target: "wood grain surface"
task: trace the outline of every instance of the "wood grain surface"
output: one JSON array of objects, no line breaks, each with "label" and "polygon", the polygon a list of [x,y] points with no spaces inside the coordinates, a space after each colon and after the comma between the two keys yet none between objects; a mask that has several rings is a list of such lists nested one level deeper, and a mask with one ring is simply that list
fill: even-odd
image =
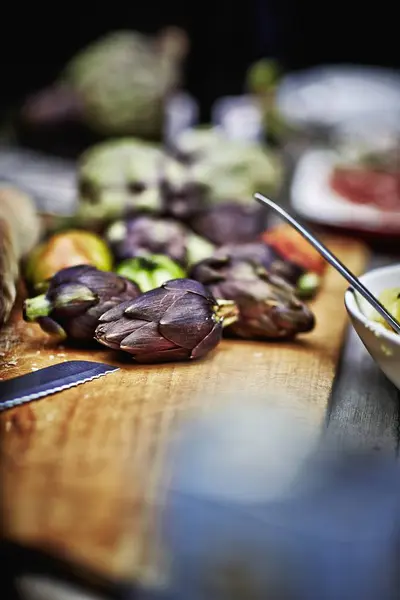
[{"label": "wood grain surface", "polygon": [[[122,366],[119,371],[92,382],[1,414],[0,472],[2,487],[2,503],[3,537],[40,548],[79,563],[113,578],[134,578],[140,575],[145,560],[149,521],[155,486],[162,468],[165,445],[177,419],[186,409],[209,402],[213,398],[231,393],[246,395],[263,390],[266,404],[271,401],[273,388],[292,394],[289,407],[302,418],[309,420],[318,432],[325,418],[347,321],[343,298],[347,283],[329,267],[321,294],[313,304],[318,324],[313,332],[294,343],[257,343],[241,341],[224,341],[214,353],[201,362],[154,366],[136,366],[129,360],[117,363],[119,356],[106,350],[79,351],[56,345],[35,325],[23,323],[17,309],[13,321],[1,334],[1,378],[7,378],[70,359],[98,360]],[[367,250],[355,241],[330,238],[325,242],[357,274],[366,266]]]}]

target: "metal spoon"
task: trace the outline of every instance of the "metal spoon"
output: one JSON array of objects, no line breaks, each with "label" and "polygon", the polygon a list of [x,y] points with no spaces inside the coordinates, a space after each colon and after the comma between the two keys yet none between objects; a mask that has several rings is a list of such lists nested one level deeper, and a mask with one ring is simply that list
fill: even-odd
[{"label": "metal spoon", "polygon": [[268,206],[272,208],[278,213],[295,229],[346,279],[354,289],[358,291],[369,303],[385,320],[396,333],[400,335],[400,324],[384,307],[378,300],[360,281],[357,277],[348,270],[340,260],[336,257],[312,234],[308,231],[293,217],[280,206],[260,193],[256,193],[254,197],[260,203]]}]

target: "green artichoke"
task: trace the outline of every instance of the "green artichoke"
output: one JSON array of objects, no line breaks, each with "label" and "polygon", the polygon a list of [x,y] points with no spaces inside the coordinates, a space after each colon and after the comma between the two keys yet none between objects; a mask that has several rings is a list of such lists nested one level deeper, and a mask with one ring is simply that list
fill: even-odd
[{"label": "green artichoke", "polygon": [[187,279],[178,279],[167,282],[160,287],[143,294],[135,300],[125,302],[102,315],[94,337],[101,343],[109,347],[130,353],[137,363],[150,363],[196,359],[203,357],[216,347],[221,340],[223,326],[232,323],[237,317],[237,310],[235,304],[231,302],[218,303],[201,283]]},{"label": "green artichoke", "polygon": [[176,142],[176,149],[179,157],[185,162],[190,164],[190,174],[192,179],[197,185],[207,188],[207,197],[214,201],[225,201],[230,198],[242,202],[249,203],[256,190],[270,196],[276,194],[282,181],[283,167],[280,157],[273,151],[256,142],[250,142],[230,139],[218,130],[199,128],[193,128],[185,131],[179,136]]},{"label": "green artichoke", "polygon": [[166,282],[172,279],[178,279],[185,278],[186,272],[175,262],[165,255],[149,255],[125,260],[117,266],[116,272],[120,275],[132,281],[137,284],[142,292],[146,292],[161,286]]},{"label": "green artichoke", "polygon": [[104,142],[95,146],[84,152],[79,161],[78,168],[79,203],[78,212],[78,217],[85,221],[96,220],[105,220],[117,218],[129,211],[139,211],[160,212],[162,208],[162,201],[158,184],[161,174],[161,167],[164,156],[162,151],[158,146],[135,139],[124,139]]},{"label": "green artichoke", "polygon": [[75,120],[81,122],[90,130],[102,137],[133,135],[150,139],[160,139],[163,130],[165,98],[181,84],[182,64],[188,50],[188,42],[185,32],[176,28],[167,28],[153,38],[134,31],[115,31],[92,43],[81,51],[68,63],[57,81],[51,86],[28,99],[23,109],[24,119],[38,125]]},{"label": "green artichoke", "polygon": [[78,164],[79,205],[76,219],[82,223],[112,220],[130,213],[146,212],[156,214],[164,214],[184,218],[199,210],[206,186],[194,183],[187,167],[171,156],[167,155],[159,146],[133,138],[124,139],[108,141],[94,146],[83,153]]}]

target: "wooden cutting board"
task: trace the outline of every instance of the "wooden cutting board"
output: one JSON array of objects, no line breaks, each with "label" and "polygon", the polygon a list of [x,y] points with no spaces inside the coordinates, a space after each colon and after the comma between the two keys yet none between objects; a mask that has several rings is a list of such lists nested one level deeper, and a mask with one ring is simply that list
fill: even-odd
[{"label": "wooden cutting board", "polygon": [[[293,394],[288,407],[314,424],[318,432],[325,416],[347,320],[343,297],[347,283],[329,267],[321,294],[313,304],[317,322],[315,331],[293,343],[259,343],[240,341],[224,341],[214,353],[201,362],[154,366],[136,366],[129,360],[116,372],[100,379],[27,405],[0,414],[1,437],[0,466],[4,535],[15,541],[44,549],[100,572],[111,578],[130,578],[140,575],[144,560],[148,530],[146,518],[162,463],[166,442],[176,420],[185,410],[231,391],[242,394],[244,402],[248,393],[264,391],[265,403],[271,402],[270,389],[275,388]],[[2,332],[0,339],[1,378],[8,378],[69,359],[97,360],[115,364],[116,355],[106,350],[78,351],[55,345],[36,325],[23,323],[18,309],[11,324]],[[354,273],[363,272],[368,254],[363,246],[351,239],[329,238],[326,243]]]}]

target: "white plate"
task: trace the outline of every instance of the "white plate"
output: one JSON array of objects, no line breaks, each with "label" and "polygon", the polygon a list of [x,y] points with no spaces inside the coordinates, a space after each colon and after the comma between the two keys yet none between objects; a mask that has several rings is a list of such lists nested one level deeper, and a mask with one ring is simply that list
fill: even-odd
[{"label": "white plate", "polygon": [[293,178],[291,189],[291,201],[293,209],[303,218],[316,223],[349,229],[353,229],[386,234],[400,233],[400,211],[383,211],[373,206],[358,205],[348,201],[330,188],[329,182],[331,174],[337,160],[337,156],[334,152],[323,149],[316,149],[305,154],[299,162]]},{"label": "white plate", "polygon": [[282,81],[277,93],[278,109],[287,120],[298,126],[313,125],[332,127],[338,127],[342,124],[364,116],[373,117],[374,121],[381,119],[399,124],[400,98],[400,75],[396,70],[357,66],[338,66],[317,67],[295,73],[288,74]]}]

